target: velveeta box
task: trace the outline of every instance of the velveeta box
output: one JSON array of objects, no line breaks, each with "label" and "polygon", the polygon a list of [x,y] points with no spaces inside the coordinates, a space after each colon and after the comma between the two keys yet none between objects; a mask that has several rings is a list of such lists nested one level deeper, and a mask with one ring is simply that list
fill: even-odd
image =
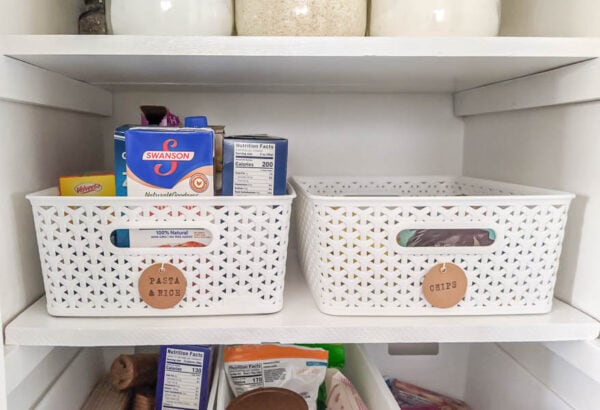
[{"label": "velveeta box", "polygon": [[171,197],[194,196],[214,196],[213,172],[214,132],[210,129],[172,128],[148,128],[138,127],[127,130],[125,134],[127,177],[127,195],[138,197]]},{"label": "velveeta box", "polygon": [[61,196],[115,196],[116,192],[115,185],[115,176],[111,173],[97,173],[78,176],[63,176],[59,178],[59,190]]}]

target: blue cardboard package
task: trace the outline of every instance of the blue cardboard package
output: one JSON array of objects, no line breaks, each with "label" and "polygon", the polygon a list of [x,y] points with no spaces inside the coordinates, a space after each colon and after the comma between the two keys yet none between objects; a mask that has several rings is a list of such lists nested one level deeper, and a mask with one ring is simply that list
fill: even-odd
[{"label": "blue cardboard package", "polygon": [[230,196],[253,195],[285,195],[287,190],[286,184],[287,176],[288,146],[288,140],[284,138],[261,135],[251,135],[247,136],[231,136],[223,139],[223,195]]}]

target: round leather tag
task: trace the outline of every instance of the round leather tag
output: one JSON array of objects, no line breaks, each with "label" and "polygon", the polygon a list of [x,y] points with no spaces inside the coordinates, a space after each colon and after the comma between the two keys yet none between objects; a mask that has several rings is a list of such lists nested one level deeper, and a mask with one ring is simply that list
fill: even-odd
[{"label": "round leather tag", "polygon": [[446,309],[456,306],[465,296],[467,289],[467,277],[463,269],[456,265],[451,263],[441,263],[434,266],[425,276],[422,287],[425,299],[434,307]]},{"label": "round leather tag", "polygon": [[145,269],[140,278],[138,284],[138,288],[141,298],[150,306],[159,309],[166,309],[174,307],[182,300],[185,295],[187,284],[185,277],[179,269],[170,264],[157,263]]}]

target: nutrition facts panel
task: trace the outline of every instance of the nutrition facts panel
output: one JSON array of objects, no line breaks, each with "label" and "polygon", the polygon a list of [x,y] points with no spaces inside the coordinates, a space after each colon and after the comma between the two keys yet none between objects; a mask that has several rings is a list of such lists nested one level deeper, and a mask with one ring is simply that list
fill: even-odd
[{"label": "nutrition facts panel", "polygon": [[181,350],[173,349],[167,349],[163,393],[163,398],[162,409],[198,409],[200,405],[201,391],[201,384],[203,372],[204,352],[184,352],[189,354],[183,355]]},{"label": "nutrition facts panel", "polygon": [[236,143],[234,153],[234,174],[233,191],[234,195],[272,195],[274,188],[275,160],[275,144],[261,143]]}]

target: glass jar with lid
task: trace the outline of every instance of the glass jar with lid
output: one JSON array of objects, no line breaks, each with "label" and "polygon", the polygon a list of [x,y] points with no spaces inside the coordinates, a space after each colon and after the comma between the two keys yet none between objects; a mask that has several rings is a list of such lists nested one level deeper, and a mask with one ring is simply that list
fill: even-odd
[{"label": "glass jar with lid", "polygon": [[105,6],[105,0],[84,0],[85,7],[85,11],[79,18],[79,23],[78,28],[79,34],[107,34],[107,24]]},{"label": "glass jar with lid", "polygon": [[236,24],[238,35],[255,36],[365,36],[367,21],[367,0],[236,0]]},{"label": "glass jar with lid", "polygon": [[503,0],[501,34],[508,36],[527,36],[580,37],[600,37],[600,0]]},{"label": "glass jar with lid", "polygon": [[233,0],[108,0],[113,34],[167,35],[227,36],[232,34],[234,22]]},{"label": "glass jar with lid", "polygon": [[501,0],[371,0],[371,8],[370,35],[375,36],[497,36],[499,29]]}]

